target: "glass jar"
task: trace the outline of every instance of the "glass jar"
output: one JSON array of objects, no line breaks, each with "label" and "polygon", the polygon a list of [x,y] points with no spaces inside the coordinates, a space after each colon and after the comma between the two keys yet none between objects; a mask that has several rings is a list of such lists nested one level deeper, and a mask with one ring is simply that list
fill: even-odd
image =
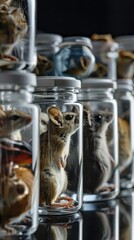
[{"label": "glass jar", "polygon": [[26,0],[22,1],[18,0],[19,1],[5,1],[5,4],[0,3],[0,36],[1,34],[0,41],[0,71],[13,70],[26,70],[31,71],[34,67],[36,65],[36,61],[35,38],[35,0]]},{"label": "glass jar", "polygon": [[122,36],[118,36],[114,39],[118,42],[119,46],[119,52],[117,60],[117,79],[133,79],[134,77],[134,35],[126,36],[128,35],[124,35]]},{"label": "glass jar", "polygon": [[90,39],[86,37],[73,36],[71,37],[67,37],[63,38],[63,42],[60,45],[60,49],[57,53],[55,57],[56,72],[58,76],[69,76],[74,77],[78,79],[82,79],[88,77],[89,75],[92,71],[94,67],[95,58],[91,50],[92,49],[92,45]]},{"label": "glass jar", "polygon": [[59,50],[59,45],[62,41],[62,36],[57,34],[47,33],[38,33],[37,36],[36,40],[37,52],[37,64],[33,72],[38,76],[52,76],[56,75],[55,62],[55,55]]},{"label": "glass jar", "polygon": [[41,120],[40,135],[40,194],[39,215],[60,215],[74,213],[80,209],[82,202],[82,108],[81,104],[77,103],[77,94],[81,85],[79,80],[70,77],[58,77],[38,77],[37,82],[37,88],[34,94],[34,103],[38,104],[40,108],[40,122]]},{"label": "glass jar", "polygon": [[92,40],[91,42],[93,47],[92,51],[95,57],[95,63],[94,68],[90,75],[91,79],[92,77],[97,78],[104,78],[109,79],[116,80],[116,76],[117,72],[116,67],[116,60],[118,56],[118,43],[117,43],[113,41],[109,42],[103,41],[99,40],[101,41]]},{"label": "glass jar", "polygon": [[78,100],[83,106],[83,202],[100,201],[104,200],[113,199],[118,195],[119,191],[119,180],[118,157],[118,136],[117,113],[117,103],[114,97],[114,93],[116,86],[116,82],[108,79],[89,79],[91,78],[83,80],[82,85],[81,91],[78,95]]},{"label": "glass jar", "polygon": [[134,127],[134,111],[133,107],[134,105],[133,88],[133,81],[131,80],[123,80],[119,79],[117,82],[117,87],[115,96],[118,104],[118,126],[119,146],[119,162],[120,182],[120,187],[123,189],[129,188],[133,187],[134,183],[134,167],[133,158],[134,152],[133,154],[134,148],[134,135],[133,131]]},{"label": "glass jar", "polygon": [[39,147],[39,130],[37,126],[39,113],[38,107],[32,104],[32,92],[37,83],[35,75],[30,73],[8,72],[0,73],[0,237],[4,237],[9,235],[22,236],[30,235],[37,230],[38,224],[38,218],[39,186],[39,155],[38,151]]}]

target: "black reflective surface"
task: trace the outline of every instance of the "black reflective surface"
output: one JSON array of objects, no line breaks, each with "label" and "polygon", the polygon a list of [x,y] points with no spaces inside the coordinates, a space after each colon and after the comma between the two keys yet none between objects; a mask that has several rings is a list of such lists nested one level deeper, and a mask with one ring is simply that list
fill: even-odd
[{"label": "black reflective surface", "polygon": [[30,237],[21,237],[17,238],[9,237],[4,239],[9,240],[24,240],[22,239],[30,240],[89,240],[134,240],[134,226],[133,228],[134,222],[134,190],[127,191],[122,191],[121,195],[115,200],[106,201],[104,202],[84,203],[82,208],[80,212],[71,215],[59,216],[58,217],[54,216],[48,217],[50,216],[39,217],[40,223],[38,229],[34,235]]}]

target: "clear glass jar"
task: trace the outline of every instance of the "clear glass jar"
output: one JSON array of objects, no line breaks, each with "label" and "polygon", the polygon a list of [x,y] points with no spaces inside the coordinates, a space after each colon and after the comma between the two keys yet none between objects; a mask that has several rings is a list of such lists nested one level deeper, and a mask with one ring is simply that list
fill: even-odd
[{"label": "clear glass jar", "polygon": [[116,68],[116,60],[118,56],[118,43],[114,42],[99,41],[93,40],[91,42],[93,47],[92,51],[95,57],[95,63],[94,68],[90,75],[91,79],[92,77],[97,78],[104,78],[109,79],[116,80],[117,71]]},{"label": "clear glass jar", "polygon": [[4,2],[0,4],[0,36],[1,34],[0,41],[0,71],[13,70],[25,70],[32,71],[32,70],[36,64],[36,60],[35,37],[35,0],[26,0],[22,1],[18,0],[20,1],[2,1]]},{"label": "clear glass jar", "polygon": [[22,236],[26,236],[30,235],[37,230],[38,224],[38,213],[39,191],[39,140],[39,136],[38,121],[39,111],[38,107],[32,104],[32,92],[37,83],[35,75],[30,73],[8,72],[0,73],[0,237],[4,237],[9,235]]},{"label": "clear glass jar", "polygon": [[118,157],[118,135],[117,112],[117,103],[114,97],[114,93],[116,86],[116,82],[108,79],[89,79],[82,80],[82,87],[80,92],[78,95],[78,100],[83,106],[83,202],[99,201],[103,200],[114,199],[118,195],[119,191],[119,180]]},{"label": "clear glass jar", "polygon": [[40,223],[37,231],[35,235],[37,236],[37,239],[44,239],[48,240],[52,239],[59,240],[65,240],[69,239],[82,240],[83,232],[83,220],[82,216],[80,212],[78,213],[77,211],[77,213],[69,215],[55,216],[45,216],[40,219],[39,217],[39,219]]},{"label": "clear glass jar", "polygon": [[49,33],[38,33],[37,36],[36,40],[37,52],[37,64],[33,72],[38,76],[52,76],[56,75],[55,62],[55,55],[59,50],[59,45],[62,41],[62,36],[57,34]]},{"label": "clear glass jar", "polygon": [[117,41],[119,45],[119,51],[117,61],[117,79],[133,79],[134,77],[134,35],[126,36],[128,35],[122,35],[124,36],[119,36],[115,38],[115,41]]},{"label": "clear glass jar", "polygon": [[133,82],[134,81],[126,79],[128,80],[118,80],[117,83],[117,87],[115,96],[118,104],[118,126],[119,146],[119,162],[120,182],[120,187],[123,189],[130,188],[134,186],[134,165],[133,161],[134,153],[134,134],[132,130],[134,129],[134,112],[133,108],[134,104],[133,89]]},{"label": "clear glass jar", "polygon": [[40,106],[41,117],[40,136],[40,195],[39,214],[42,215],[46,214],[53,215],[60,215],[74,213],[80,209],[82,202],[82,108],[81,104],[77,103],[77,94],[81,85],[80,81],[70,77],[54,77],[38,77],[37,82],[37,88],[34,94],[34,102]]},{"label": "clear glass jar", "polygon": [[70,37],[67,37],[63,38],[63,42],[60,45],[60,49],[57,53],[55,57],[55,62],[57,73],[56,75],[61,76],[69,76],[74,77],[78,79],[82,79],[88,77],[89,75],[92,71],[94,67],[95,58],[91,50],[92,49],[92,45],[90,39],[86,37],[74,36]]}]

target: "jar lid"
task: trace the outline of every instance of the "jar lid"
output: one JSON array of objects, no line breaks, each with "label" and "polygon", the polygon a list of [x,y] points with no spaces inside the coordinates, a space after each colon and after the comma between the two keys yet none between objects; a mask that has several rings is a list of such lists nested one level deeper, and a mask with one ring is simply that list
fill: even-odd
[{"label": "jar lid", "polygon": [[79,88],[77,89],[81,88],[81,81],[72,77],[52,76],[41,76],[37,77],[37,88],[40,87],[57,87],[72,88]]},{"label": "jar lid", "polygon": [[93,48],[93,52],[94,50],[99,51],[110,51],[108,50],[112,51],[115,51],[119,49],[119,43],[113,41],[113,42],[98,41],[93,40],[91,41]]},{"label": "jar lid", "polygon": [[117,89],[124,89],[132,91],[133,89],[133,80],[131,79],[118,79],[117,82]]},{"label": "jar lid", "polygon": [[63,41],[60,46],[63,47],[61,46],[70,45],[85,45],[91,48],[92,50],[92,44],[90,38],[86,37],[78,36],[70,36],[72,37],[67,37],[63,38]]},{"label": "jar lid", "polygon": [[5,72],[0,72],[0,84],[6,84],[22,86],[33,86],[33,87],[37,86],[37,79],[35,74],[27,72],[7,71],[3,71]]},{"label": "jar lid", "polygon": [[56,44],[57,42],[57,44],[62,42],[62,38],[63,39],[61,35],[50,33],[38,33],[36,39],[37,44]]},{"label": "jar lid", "polygon": [[121,35],[123,36],[118,36],[115,38],[114,38],[116,42],[121,43],[130,43],[131,44],[132,43],[133,45],[134,41],[134,35]]},{"label": "jar lid", "polygon": [[122,36],[119,36],[114,39],[118,42],[118,43],[120,47],[120,49],[126,49],[128,51],[133,51],[134,49],[134,35],[126,35]]},{"label": "jar lid", "polygon": [[104,79],[98,78],[100,79],[96,78],[90,78],[82,80],[81,87],[83,89],[96,88],[100,88],[102,89],[107,88],[111,88],[115,89],[117,88],[117,84],[116,81],[112,81],[111,79]]}]

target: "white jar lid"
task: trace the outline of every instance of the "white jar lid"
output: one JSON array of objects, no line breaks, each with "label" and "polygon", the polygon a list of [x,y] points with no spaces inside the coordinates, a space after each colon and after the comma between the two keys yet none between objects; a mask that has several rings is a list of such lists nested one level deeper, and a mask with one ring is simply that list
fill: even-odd
[{"label": "white jar lid", "polygon": [[27,72],[11,71],[3,71],[5,72],[0,72],[0,84],[12,85],[25,86],[33,86],[33,87],[37,86],[37,78],[35,74]]},{"label": "white jar lid", "polygon": [[61,43],[63,38],[61,35],[50,33],[38,33],[36,39],[37,44],[48,44]]},{"label": "white jar lid", "polygon": [[80,89],[81,87],[81,81],[72,77],[68,77],[56,76],[40,76],[38,77],[37,78],[37,88],[40,87],[58,87],[71,88],[75,88]]},{"label": "white jar lid", "polygon": [[98,41],[92,40],[93,52],[95,51],[95,52],[99,51],[97,52],[110,51],[118,51],[119,47],[119,43],[113,41],[113,42]]},{"label": "white jar lid", "polygon": [[100,79],[96,78],[90,78],[82,80],[81,84],[81,88],[87,90],[85,89],[94,88],[99,88],[101,89],[106,88],[104,89],[108,88],[112,88],[115,89],[117,88],[117,84],[116,81],[114,81],[110,79],[105,79],[101,78],[103,79],[99,78]]}]

